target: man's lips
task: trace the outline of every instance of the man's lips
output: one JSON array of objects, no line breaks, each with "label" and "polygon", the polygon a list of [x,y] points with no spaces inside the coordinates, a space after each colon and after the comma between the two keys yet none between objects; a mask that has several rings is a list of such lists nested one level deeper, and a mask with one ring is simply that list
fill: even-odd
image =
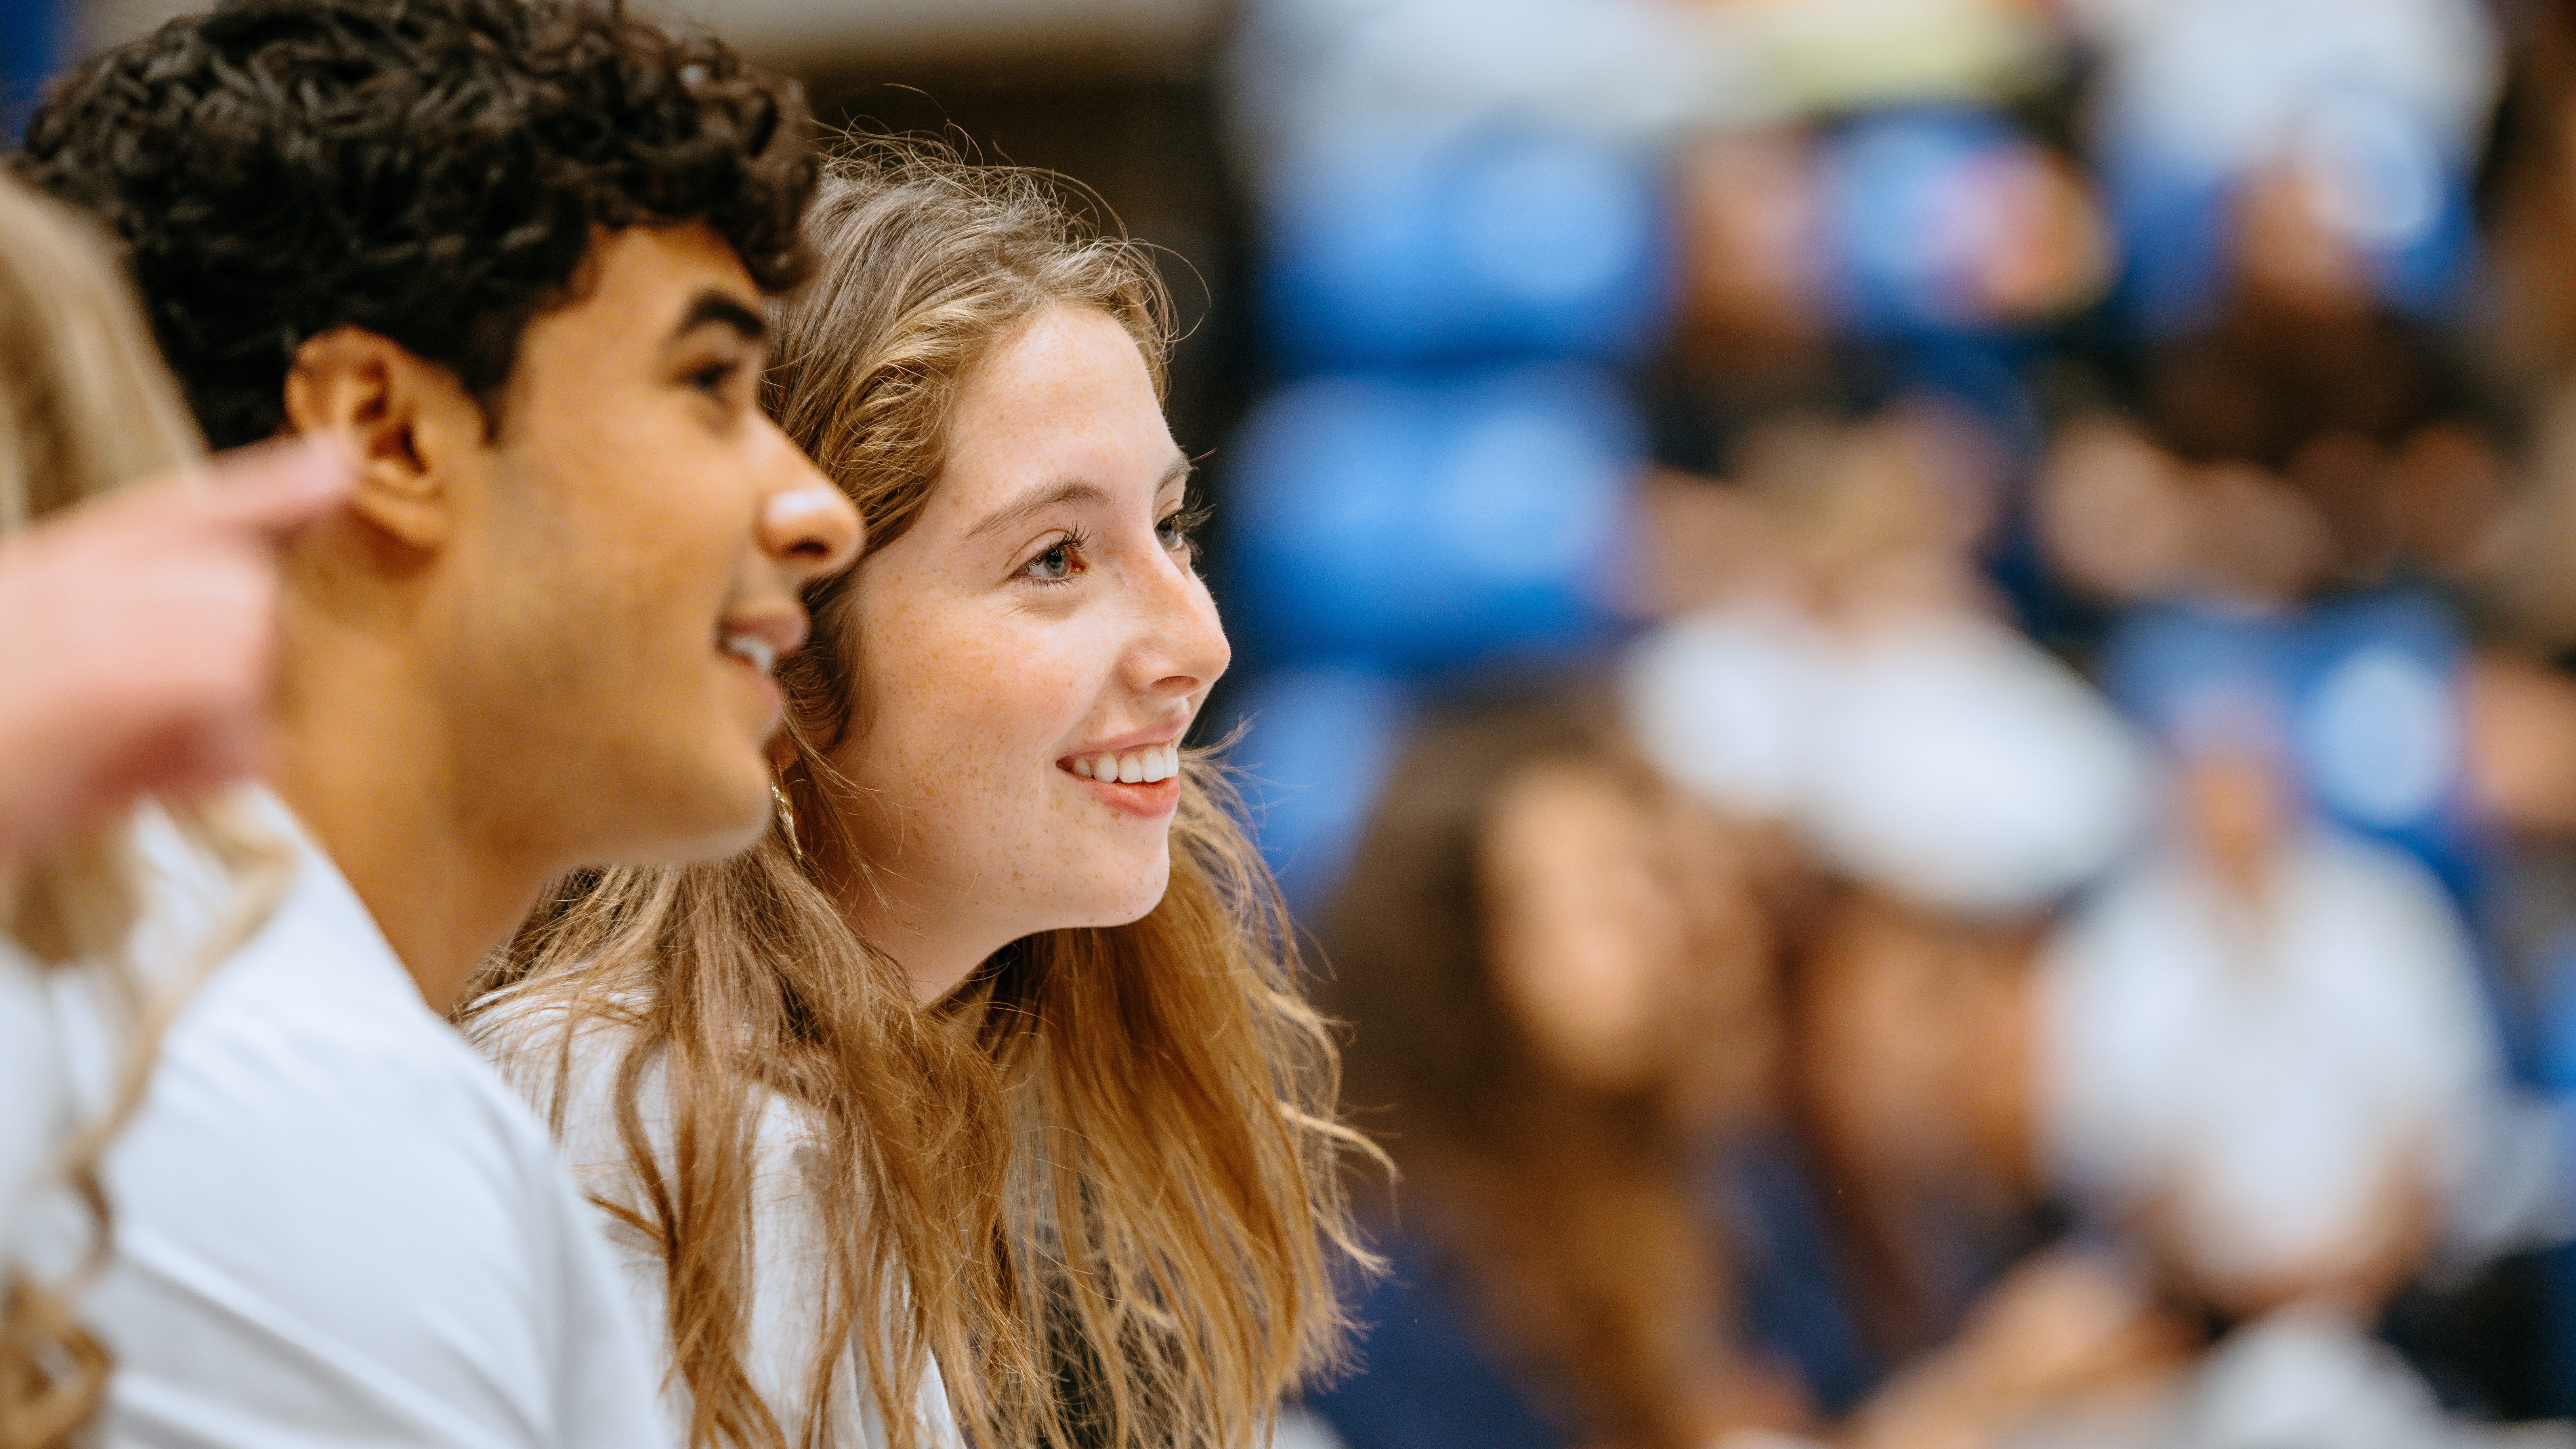
[{"label": "man's lips", "polygon": [[773,672],[777,661],[801,648],[809,635],[810,623],[801,606],[789,604],[729,613],[717,625],[716,642],[718,649],[736,656],[763,675]]}]

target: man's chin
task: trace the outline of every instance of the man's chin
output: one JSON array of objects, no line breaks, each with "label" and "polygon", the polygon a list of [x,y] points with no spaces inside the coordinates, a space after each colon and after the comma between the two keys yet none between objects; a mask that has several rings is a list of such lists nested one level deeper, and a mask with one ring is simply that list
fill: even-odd
[{"label": "man's chin", "polygon": [[661,821],[638,822],[633,845],[611,864],[645,866],[664,866],[708,863],[736,856],[758,843],[773,817],[765,764],[746,782],[733,771],[721,787],[714,784],[690,797],[684,810],[677,801]]}]

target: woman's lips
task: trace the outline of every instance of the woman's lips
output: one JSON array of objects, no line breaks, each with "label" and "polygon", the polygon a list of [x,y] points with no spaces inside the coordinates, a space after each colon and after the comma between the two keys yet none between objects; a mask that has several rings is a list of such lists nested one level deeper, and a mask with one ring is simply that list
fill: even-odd
[{"label": "woman's lips", "polygon": [[1161,820],[1180,806],[1180,776],[1165,776],[1152,784],[1117,784],[1074,776],[1074,771],[1063,771],[1082,792],[1124,815],[1135,815],[1141,820]]},{"label": "woman's lips", "polygon": [[1098,800],[1120,812],[1148,820],[1167,820],[1178,805],[1181,764],[1180,735],[1187,726],[1184,720],[1101,739],[1057,760],[1057,769]]},{"label": "woman's lips", "polygon": [[[1058,764],[1059,771],[1085,792],[1122,813],[1148,819],[1167,817],[1177,807],[1179,792],[1177,745],[1129,751],[1120,756],[1071,757]],[[1149,768],[1142,756],[1154,756],[1153,779],[1144,778]],[[1110,777],[1104,778],[1101,772],[1104,761],[1110,768]]]}]

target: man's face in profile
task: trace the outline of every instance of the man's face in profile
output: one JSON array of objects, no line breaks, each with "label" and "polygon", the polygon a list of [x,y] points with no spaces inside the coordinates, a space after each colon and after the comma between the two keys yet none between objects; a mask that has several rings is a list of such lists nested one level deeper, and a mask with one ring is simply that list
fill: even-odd
[{"label": "man's face in profile", "polygon": [[765,351],[761,294],[729,245],[701,223],[599,232],[566,303],[534,318],[524,331],[487,451],[474,460],[482,485],[461,490],[448,565],[459,585],[439,594],[458,614],[447,634],[456,715],[492,732],[487,747],[459,753],[489,763],[492,797],[584,861],[636,862],[717,855],[748,845],[767,818],[770,769],[763,746],[780,722],[780,698],[766,663],[803,640],[802,583],[853,556],[856,515],[758,406]]}]

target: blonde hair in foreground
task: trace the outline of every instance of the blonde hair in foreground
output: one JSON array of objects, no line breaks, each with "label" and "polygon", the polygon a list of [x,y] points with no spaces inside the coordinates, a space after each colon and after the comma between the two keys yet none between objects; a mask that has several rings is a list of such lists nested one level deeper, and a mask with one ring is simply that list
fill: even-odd
[{"label": "blonde hair in foreground", "polygon": [[[917,1007],[899,967],[855,936],[817,879],[873,880],[846,824],[863,792],[819,763],[867,707],[866,666],[843,576],[808,588],[813,640],[779,669],[799,761],[785,776],[808,869],[781,831],[725,865],[610,871],[578,880],[529,925],[498,974],[514,1016],[549,1023],[541,1041],[513,1040],[516,1074],[551,1061],[554,1110],[562,1113],[575,1035],[595,1023],[624,1029],[614,1105],[644,1234],[664,1253],[677,1370],[693,1400],[692,1446],[817,1446],[855,1441],[856,1426],[826,1422],[829,1384],[853,1341],[894,1444],[911,1449],[925,1354],[934,1356],[971,1443],[1250,1449],[1284,1391],[1335,1357],[1347,1325],[1331,1279],[1338,1260],[1365,1263],[1338,1186],[1343,1156],[1361,1141],[1336,1121],[1337,1058],[1324,1024],[1300,994],[1290,925],[1211,760],[1185,757],[1168,894],[1146,918],[1125,927],[1059,930],[1015,942],[941,1004]],[[823,259],[819,277],[779,315],[770,401],[787,430],[856,503],[876,547],[908,528],[941,474],[948,410],[965,377],[996,343],[1051,307],[1096,307],[1127,328],[1163,386],[1169,302],[1137,246],[1087,231],[1036,173],[975,166],[916,142],[872,141],[829,164],[807,229]],[[745,1368],[754,1140],[763,1102],[775,1092],[811,1113],[833,1187],[815,1207],[839,1252],[818,1266],[824,1310],[800,1407],[764,1405]],[[667,1156],[649,1141],[636,1094],[657,1062],[669,1086]]]},{"label": "blonde hair in foreground", "polygon": [[[0,172],[0,540],[49,515],[127,482],[191,465],[203,457],[203,445],[103,236],[82,217]],[[39,855],[0,881],[0,928],[48,967],[89,966],[126,1013],[131,1056],[104,1111],[69,1140],[57,1168],[97,1225],[88,1272],[104,1257],[108,1219],[97,1163],[114,1130],[139,1102],[159,1033],[200,971],[183,972],[171,989],[144,996],[122,958],[139,909],[128,827],[118,819]],[[0,1449],[61,1449],[78,1442],[102,1400],[110,1361],[72,1311],[70,1287],[36,1283],[0,1262]],[[233,874],[238,896],[199,952],[200,968],[222,958],[264,920],[283,882],[276,846],[206,810],[173,809],[187,838]]]}]

